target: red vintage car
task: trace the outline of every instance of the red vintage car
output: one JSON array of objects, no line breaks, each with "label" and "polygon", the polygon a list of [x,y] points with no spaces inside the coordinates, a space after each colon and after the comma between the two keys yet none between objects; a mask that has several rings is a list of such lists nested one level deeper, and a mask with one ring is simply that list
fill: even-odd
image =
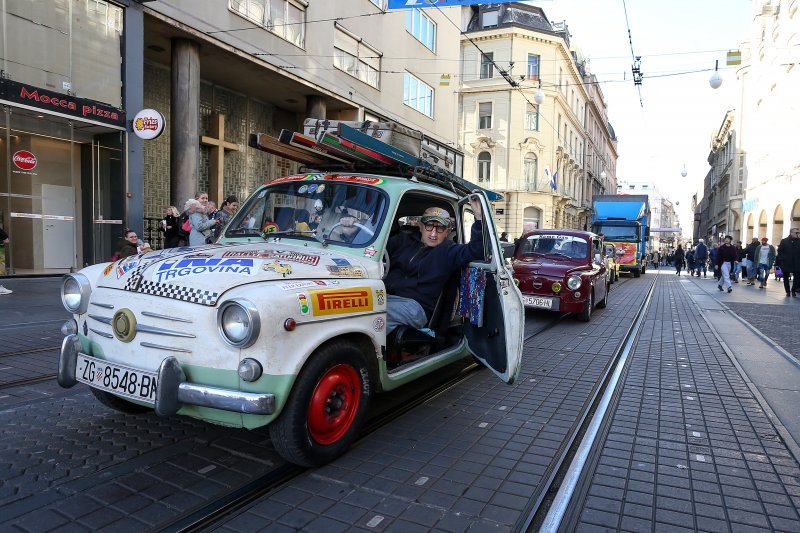
[{"label": "red vintage car", "polygon": [[608,278],[602,237],[590,232],[569,230],[541,229],[524,234],[518,241],[512,263],[515,280],[521,290],[525,307],[545,310],[574,313],[579,320],[589,321],[594,307],[605,308],[608,300]]}]

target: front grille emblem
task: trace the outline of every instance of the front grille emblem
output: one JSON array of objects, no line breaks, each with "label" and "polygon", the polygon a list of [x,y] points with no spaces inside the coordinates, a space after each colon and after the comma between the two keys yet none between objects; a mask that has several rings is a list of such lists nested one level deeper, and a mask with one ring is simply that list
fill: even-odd
[{"label": "front grille emblem", "polygon": [[133,312],[128,309],[124,308],[115,313],[112,319],[112,329],[117,339],[123,342],[131,342],[134,338],[136,334],[136,320]]}]

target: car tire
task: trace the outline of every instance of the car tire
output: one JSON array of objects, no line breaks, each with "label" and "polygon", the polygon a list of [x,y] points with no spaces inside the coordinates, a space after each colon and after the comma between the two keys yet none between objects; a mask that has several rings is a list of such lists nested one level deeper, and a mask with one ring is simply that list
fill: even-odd
[{"label": "car tire", "polygon": [[584,309],[582,312],[576,315],[577,320],[584,322],[589,322],[591,319],[592,311],[594,304],[593,290],[590,290]]},{"label": "car tire", "polygon": [[632,270],[633,274],[634,279],[635,278],[639,278],[641,275],[641,273],[639,269],[634,269]]},{"label": "car tire", "polygon": [[618,269],[614,271],[615,281],[619,281],[620,277],[619,276],[619,271]]},{"label": "car tire", "polygon": [[90,391],[100,403],[118,412],[129,414],[140,414],[148,411],[152,411],[152,407],[143,406],[126,400],[105,391],[90,387]]},{"label": "car tire", "polygon": [[269,427],[270,438],[277,452],[289,462],[307,467],[325,464],[344,453],[358,434],[366,416],[372,389],[365,357],[357,346],[349,342],[337,341],[321,348],[311,357],[299,374],[281,414]]},{"label": "car tire", "polygon": [[597,307],[601,309],[607,308],[606,307],[608,302],[609,288],[607,284],[605,295],[603,299],[597,303]]}]

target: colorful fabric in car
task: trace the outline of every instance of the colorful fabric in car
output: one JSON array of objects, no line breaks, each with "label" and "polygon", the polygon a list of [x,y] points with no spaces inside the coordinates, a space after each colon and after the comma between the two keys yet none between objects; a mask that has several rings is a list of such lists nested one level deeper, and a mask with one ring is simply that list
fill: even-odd
[{"label": "colorful fabric in car", "polygon": [[461,277],[460,290],[460,297],[459,312],[461,317],[467,319],[473,324],[479,327],[483,326],[484,297],[487,280],[485,271],[473,267],[469,267],[464,270]]}]

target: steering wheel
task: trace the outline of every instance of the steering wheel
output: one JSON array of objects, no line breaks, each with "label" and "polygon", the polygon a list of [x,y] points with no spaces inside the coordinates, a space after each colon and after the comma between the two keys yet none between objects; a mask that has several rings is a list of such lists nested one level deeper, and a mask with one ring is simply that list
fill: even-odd
[{"label": "steering wheel", "polygon": [[[358,228],[362,231],[366,232],[370,237],[374,236],[374,231],[363,225],[359,223],[354,223],[353,226]],[[334,230],[343,225],[339,222],[338,222],[332,226],[329,231],[328,236],[332,234]]]},{"label": "steering wheel", "polygon": [[381,278],[385,279],[388,274],[390,267],[390,259],[389,254],[387,249],[384,249],[381,259],[381,263],[383,270]]}]

